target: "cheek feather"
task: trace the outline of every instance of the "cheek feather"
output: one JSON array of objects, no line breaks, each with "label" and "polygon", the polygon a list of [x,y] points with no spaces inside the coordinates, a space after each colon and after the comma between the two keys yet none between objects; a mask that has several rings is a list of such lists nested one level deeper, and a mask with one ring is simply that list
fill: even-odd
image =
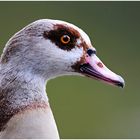
[{"label": "cheek feather", "polygon": [[[77,44],[78,48],[82,48],[83,50],[83,52],[82,56],[81,56],[79,61],[78,61],[73,65],[72,66],[72,67],[77,73],[79,70],[80,65],[81,65],[88,62],[89,56],[87,54],[87,50],[92,47],[89,47],[92,45],[87,45],[87,43],[81,38],[77,40]],[[100,65],[99,63],[99,67],[102,67],[101,63]]]},{"label": "cheek feather", "polygon": [[82,41],[77,41],[81,43],[77,43],[77,45],[80,49],[82,47],[85,52],[87,51],[89,47],[83,39],[80,40]]},{"label": "cheek feather", "polygon": [[80,65],[86,62],[86,55],[84,50],[83,53],[81,57],[80,56],[80,60],[75,63],[71,66],[72,68],[73,70],[74,68],[74,71],[78,72],[79,70]]},{"label": "cheek feather", "polygon": [[82,56],[81,56],[79,61],[78,61],[73,65],[71,66],[76,72],[80,70],[79,69],[80,65],[86,63],[87,61],[87,51],[89,48],[89,47],[85,41],[84,42],[83,38],[79,38],[81,39],[77,39],[77,46],[78,48],[82,48],[83,50]]}]

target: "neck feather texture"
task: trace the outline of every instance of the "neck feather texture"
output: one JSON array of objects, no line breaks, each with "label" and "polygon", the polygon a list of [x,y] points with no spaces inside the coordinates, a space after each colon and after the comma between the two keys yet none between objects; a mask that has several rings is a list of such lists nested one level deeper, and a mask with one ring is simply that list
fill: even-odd
[{"label": "neck feather texture", "polygon": [[[0,66],[0,78],[1,76],[0,83],[0,130],[3,134],[4,131],[6,131],[6,127],[8,127],[8,123],[15,117],[13,116],[18,116],[19,113],[22,116],[21,114],[22,112],[26,114],[26,111],[29,110],[32,112],[39,110],[37,109],[46,110],[48,107],[50,111],[49,112],[51,112],[50,105],[49,107],[48,99],[46,93],[46,83],[44,79],[39,77],[39,76],[32,75],[31,73],[24,71],[26,70],[21,71],[17,69],[14,68],[14,67],[6,69],[5,68]],[[54,121],[54,125],[52,126],[57,127],[55,126],[55,122],[53,119],[53,114],[48,113],[51,117],[52,116],[50,121]],[[39,113],[35,112],[37,113],[31,113],[35,115],[34,116],[32,116],[32,120],[35,117],[37,120],[36,115]],[[28,137],[28,131],[30,130],[26,130],[27,132],[27,137],[17,137],[20,138],[30,138],[32,137]],[[33,123],[28,126],[35,124],[32,121],[26,122],[31,123],[29,122]],[[42,114],[43,118],[47,113],[47,112],[45,113],[45,111],[43,116]],[[55,128],[55,131],[57,131],[57,128]],[[32,138],[37,138],[33,136]],[[33,133],[37,133],[39,132],[35,132]]]}]

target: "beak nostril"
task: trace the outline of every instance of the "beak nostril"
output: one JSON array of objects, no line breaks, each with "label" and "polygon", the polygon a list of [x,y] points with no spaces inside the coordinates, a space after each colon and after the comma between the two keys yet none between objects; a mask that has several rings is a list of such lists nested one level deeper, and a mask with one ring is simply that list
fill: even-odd
[{"label": "beak nostril", "polygon": [[103,68],[103,64],[100,62],[97,63],[98,67]]}]

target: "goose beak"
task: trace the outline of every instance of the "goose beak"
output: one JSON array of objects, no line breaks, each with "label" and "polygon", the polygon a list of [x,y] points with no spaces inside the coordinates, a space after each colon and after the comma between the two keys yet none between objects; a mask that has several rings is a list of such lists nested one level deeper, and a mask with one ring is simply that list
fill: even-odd
[{"label": "goose beak", "polygon": [[86,63],[85,63],[81,65],[80,66],[80,71],[82,74],[95,79],[100,80],[112,85],[117,85],[115,86],[122,87],[122,89],[125,85],[124,79],[120,76],[116,74],[107,68],[102,62],[96,55],[97,54],[92,54],[91,56],[87,56],[86,59]]}]

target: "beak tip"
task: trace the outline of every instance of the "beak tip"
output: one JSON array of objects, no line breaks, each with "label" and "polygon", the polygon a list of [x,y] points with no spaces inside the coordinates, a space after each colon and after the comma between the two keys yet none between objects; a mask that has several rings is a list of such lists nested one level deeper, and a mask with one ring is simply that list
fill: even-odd
[{"label": "beak tip", "polygon": [[119,83],[117,86],[121,87],[119,88],[124,88],[125,87],[125,83]]},{"label": "beak tip", "polygon": [[118,86],[122,88],[126,87],[125,86],[125,81],[124,80],[120,75],[119,78],[120,79],[117,85]]}]

